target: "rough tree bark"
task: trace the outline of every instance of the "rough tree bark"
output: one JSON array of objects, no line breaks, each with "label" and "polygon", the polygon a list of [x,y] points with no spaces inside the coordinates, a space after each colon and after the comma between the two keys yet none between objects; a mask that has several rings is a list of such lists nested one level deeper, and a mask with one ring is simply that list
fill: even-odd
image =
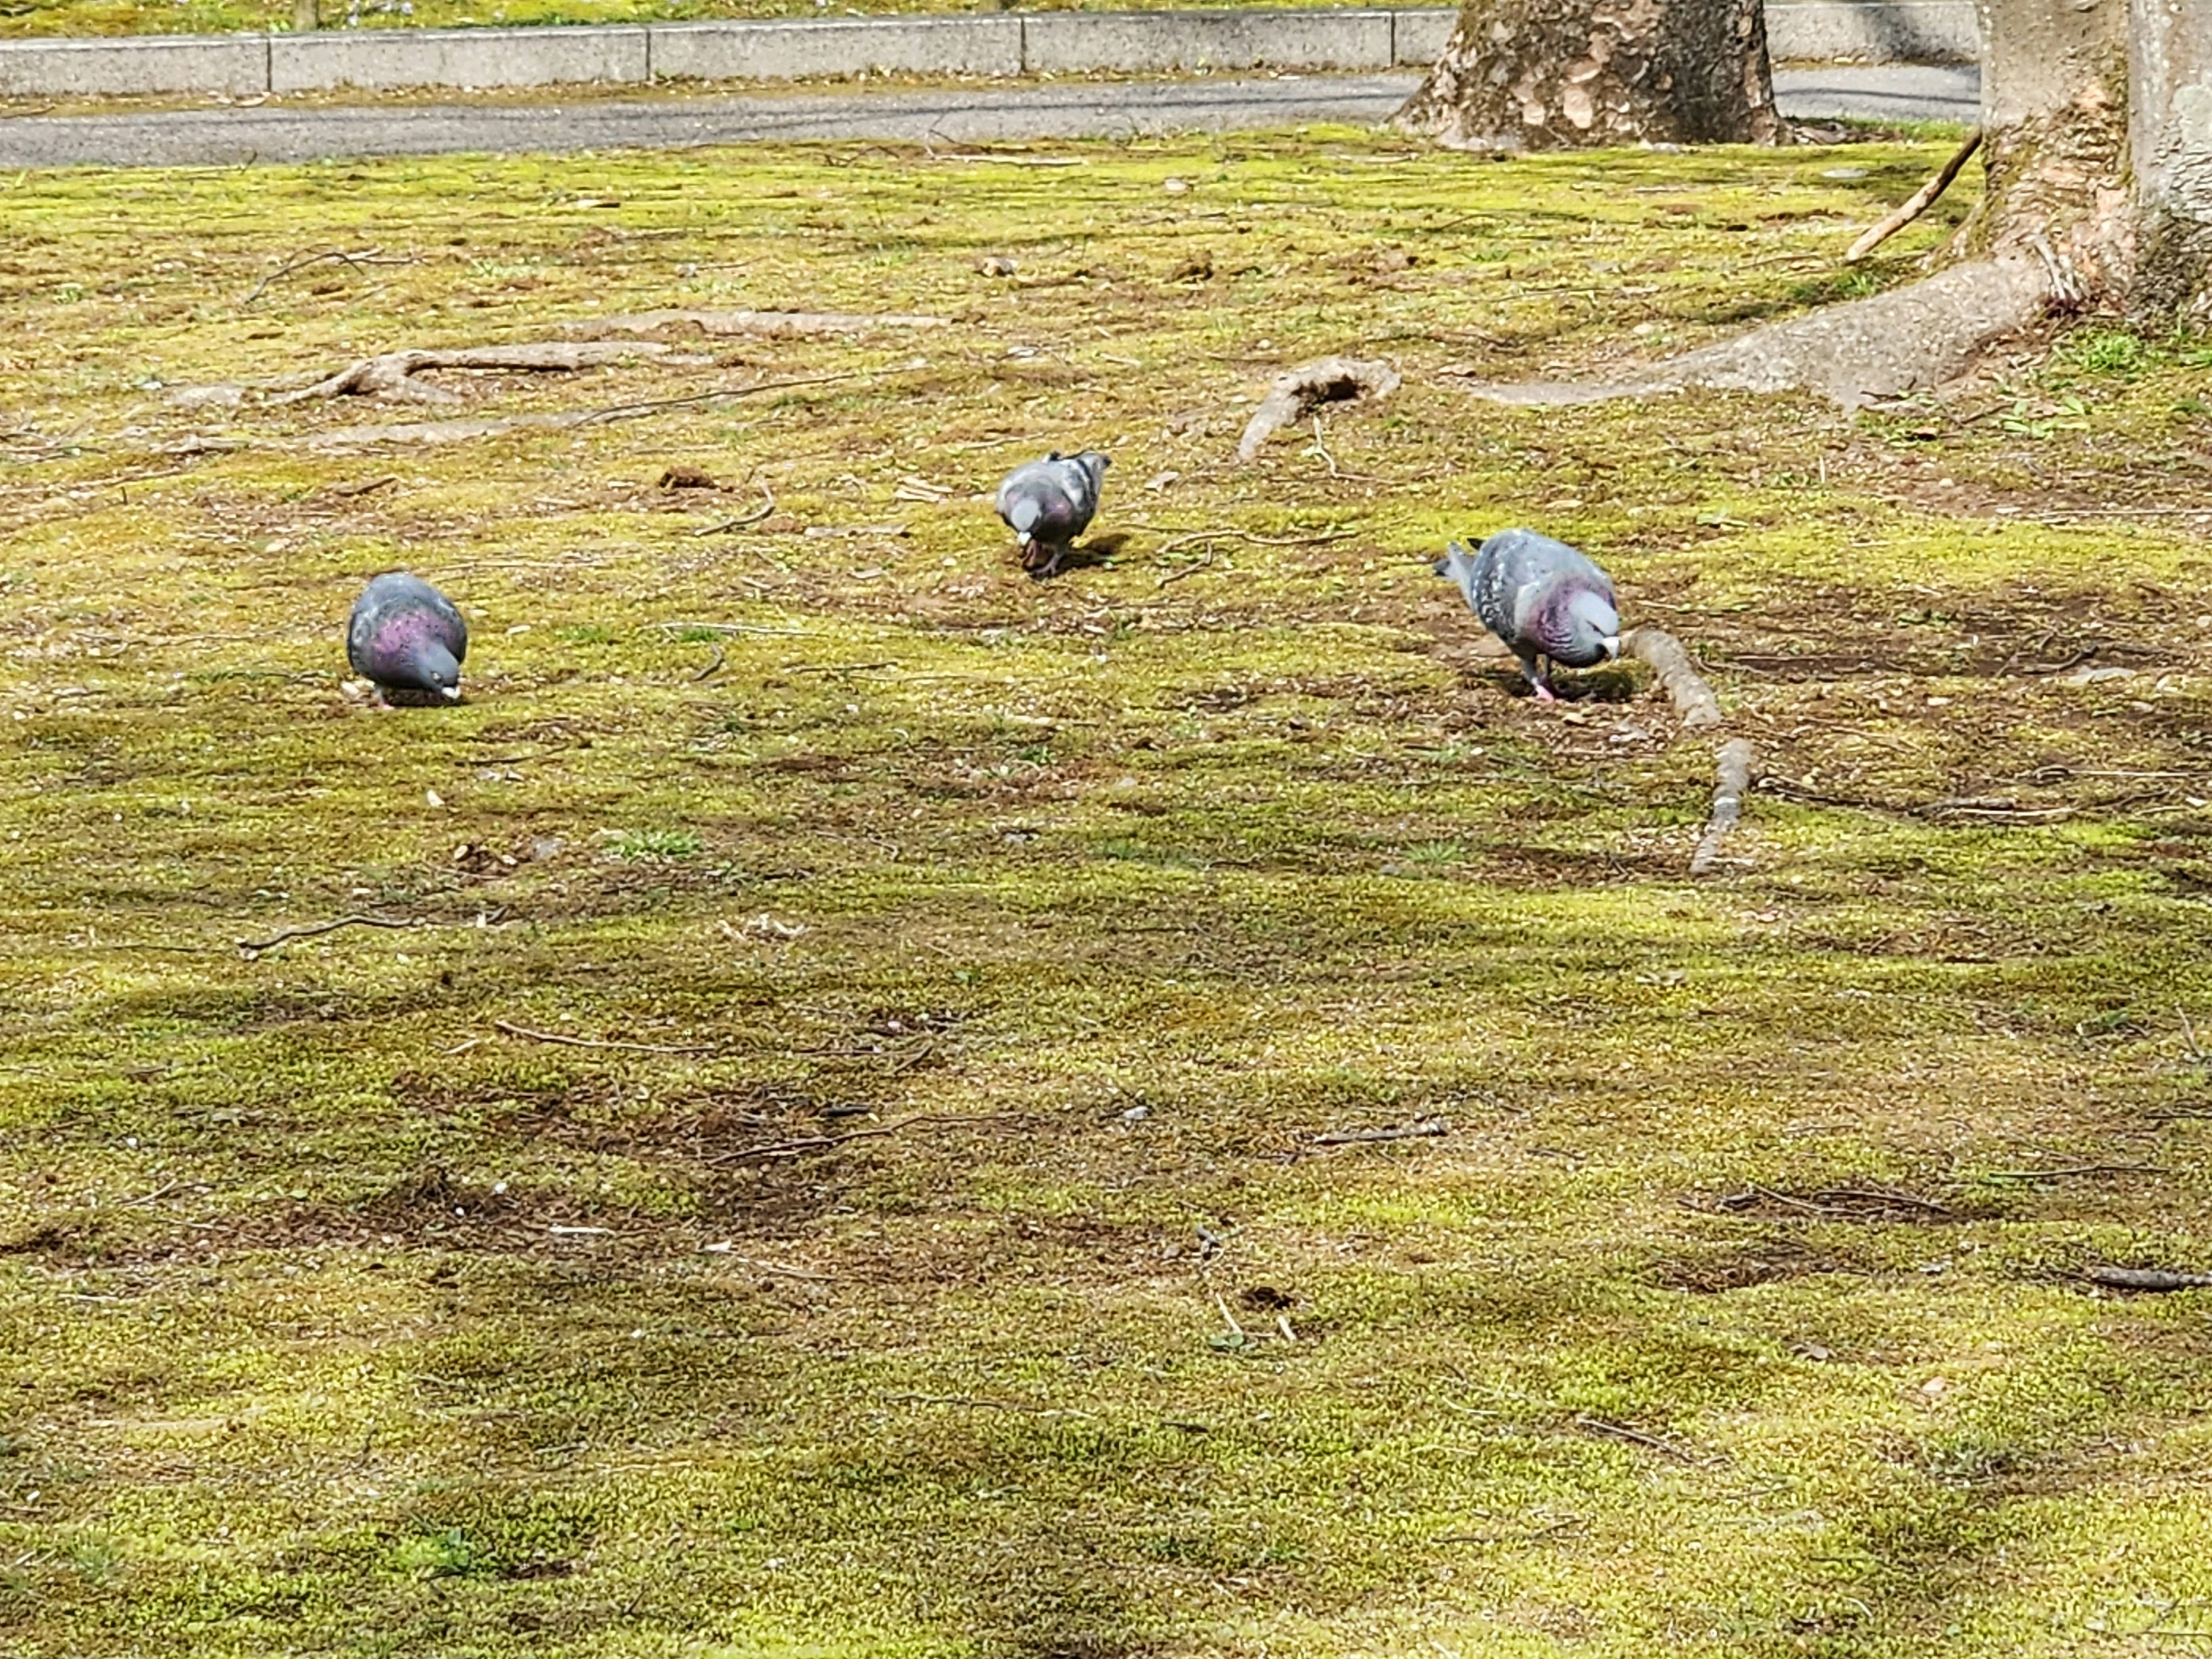
[{"label": "rough tree bark", "polygon": [[1848,405],[1941,383],[1958,374],[1990,342],[2031,325],[2051,307],[2103,309],[2148,327],[2212,323],[2212,0],[1980,0],[1985,195],[1951,245],[1948,266],[1922,283],[1774,325],[1602,385],[1516,385],[1485,389],[1506,402],[1583,402],[1697,386],[1765,391],[1810,386]]},{"label": "rough tree bark", "polygon": [[1787,133],[1773,104],[1762,0],[1468,0],[1453,37],[1420,89],[1395,117],[1393,125],[1455,148],[1510,151],[1638,143],[1779,143]]}]

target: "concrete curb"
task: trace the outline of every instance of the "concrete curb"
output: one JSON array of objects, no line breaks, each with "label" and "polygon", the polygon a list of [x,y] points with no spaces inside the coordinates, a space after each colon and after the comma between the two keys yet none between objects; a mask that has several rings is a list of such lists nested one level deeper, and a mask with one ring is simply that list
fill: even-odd
[{"label": "concrete curb", "polygon": [[[293,34],[0,40],[0,95],[61,97],[137,94],[203,94],[242,97],[336,88],[520,88],[590,83],[635,84],[668,78],[772,81],[890,72],[997,76],[1101,70],[1146,73],[1267,68],[1301,72],[1370,72],[1432,63],[1457,24],[1453,9],[1412,9],[1040,13],[520,28],[341,30]],[[1972,62],[1978,47],[1972,0],[1769,0],[1768,37],[1776,59],[1905,63]]]}]

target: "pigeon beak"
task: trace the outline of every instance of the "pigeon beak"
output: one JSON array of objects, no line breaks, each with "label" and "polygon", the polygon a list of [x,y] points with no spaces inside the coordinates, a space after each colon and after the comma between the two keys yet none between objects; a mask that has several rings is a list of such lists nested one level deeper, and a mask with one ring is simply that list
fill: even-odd
[{"label": "pigeon beak", "polygon": [[1025,550],[1031,546],[1033,542],[1033,538],[1030,532],[1018,532],[1018,545]]},{"label": "pigeon beak", "polygon": [[1620,654],[1622,644],[1621,637],[1616,635],[1605,638],[1601,641],[1607,657],[1609,660],[1617,660]]},{"label": "pigeon beak", "polygon": [[441,695],[448,702],[458,702],[462,696],[460,689],[457,684],[440,688]]}]

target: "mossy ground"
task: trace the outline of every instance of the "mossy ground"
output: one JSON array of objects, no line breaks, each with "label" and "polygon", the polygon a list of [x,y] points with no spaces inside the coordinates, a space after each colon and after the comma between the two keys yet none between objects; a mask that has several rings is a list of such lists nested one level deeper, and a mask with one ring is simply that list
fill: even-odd
[{"label": "mossy ground", "polygon": [[[1490,162],[1322,132],[1053,149],[1067,168],[866,147],[12,178],[0,362],[6,787],[0,788],[0,1648],[23,1659],[246,1655],[2154,1654],[2186,1650],[2212,1596],[2212,1340],[2202,1294],[2115,1301],[2085,1291],[2089,1261],[2206,1267],[2205,1068],[2181,1022],[2212,1032],[2212,664],[2203,592],[2207,417],[2202,347],[2086,325],[1954,401],[1844,416],[1815,403],[1696,397],[1595,410],[1509,410],[1471,399],[1462,379],[1589,370],[1899,277],[1946,209],[1873,276],[1840,276],[1836,249],[1921,178],[1948,143]],[[393,346],[544,337],[562,320],[673,304],[939,313],[945,330],[710,346],[718,361],[534,378],[449,376],[474,414],[612,405],[808,376],[845,376],[599,425],[433,447],[331,444],[386,406],[179,406],[175,386],[308,373]],[[1583,542],[1614,571],[1631,613],[1693,644],[1768,772],[1723,880],[1686,881],[1713,764],[1628,668],[1589,675],[1563,708],[1523,699],[1426,562],[1443,539],[1520,521]],[[365,575],[404,562],[445,586],[476,627],[463,707],[375,713],[343,692],[340,619]],[[1094,557],[1049,583],[1024,579],[982,495],[1016,459],[1080,441],[1115,453]],[[1279,365],[1337,350],[1391,357],[1405,389],[1225,465],[1251,398]],[[357,913],[421,924],[303,937],[247,958],[235,944]],[[1313,1136],[1435,1119],[1448,1135],[1322,1148]],[[726,488],[661,489],[672,465]]]}]

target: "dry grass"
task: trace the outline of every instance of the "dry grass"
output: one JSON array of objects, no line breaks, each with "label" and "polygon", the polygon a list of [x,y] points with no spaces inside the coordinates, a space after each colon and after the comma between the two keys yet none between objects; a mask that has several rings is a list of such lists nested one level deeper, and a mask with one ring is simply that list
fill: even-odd
[{"label": "dry grass", "polygon": [[[0,833],[0,1646],[12,1656],[437,1655],[2079,1654],[2179,1651],[2207,1595],[2203,1297],[2111,1300],[2073,1277],[2091,1261],[2204,1267],[2203,1062],[2180,1024],[2212,1024],[2202,347],[2087,328],[1954,402],[1844,418],[1814,404],[1694,398],[1595,413],[1496,410],[1456,384],[1682,344],[1841,292],[1832,256],[1948,142],[1829,151],[1484,162],[1321,131],[1267,139],[1065,148],[1057,170],[867,148],[13,179],[0,300],[0,702],[10,726]],[[1767,771],[1724,880],[1686,883],[1712,761],[1623,668],[1559,710],[1522,700],[1425,562],[1444,538],[1519,520],[1586,544],[1620,578],[1630,613],[1693,644]],[[819,380],[604,423],[431,447],[331,436],[414,408],[173,403],[178,386],[307,380],[382,349],[546,337],[564,320],[667,304],[899,310],[953,319],[928,334],[707,345],[708,363],[447,380],[482,417]],[[398,562],[442,583],[475,623],[465,706],[375,714],[343,693],[338,620],[366,574]],[[981,495],[1018,458],[1080,440],[1115,454],[1092,561],[1050,584],[1025,580]],[[1334,350],[1394,361],[1402,391],[1229,466],[1249,401],[1281,365]],[[356,912],[421,923],[304,938],[245,958],[234,944]],[[1449,1134],[1326,1149],[1314,1135],[1442,1118]]]}]

